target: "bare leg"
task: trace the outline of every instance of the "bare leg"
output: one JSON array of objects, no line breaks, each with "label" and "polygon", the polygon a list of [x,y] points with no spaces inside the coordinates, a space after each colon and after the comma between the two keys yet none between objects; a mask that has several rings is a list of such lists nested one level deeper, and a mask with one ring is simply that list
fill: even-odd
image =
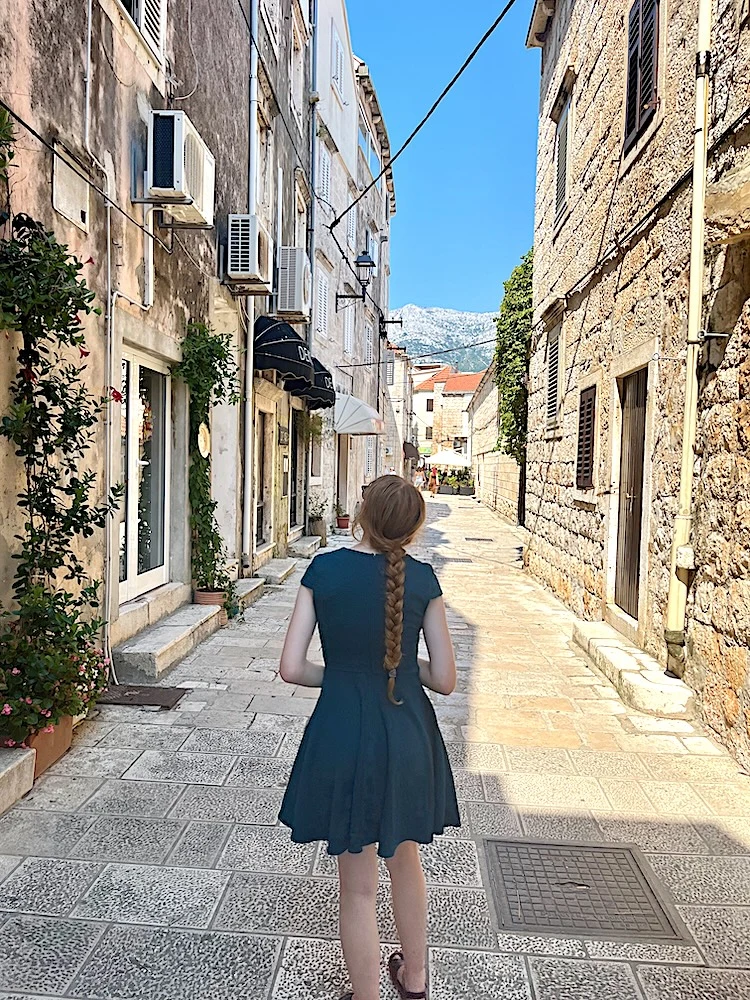
[{"label": "bare leg", "polygon": [[380,951],[376,912],[376,898],[378,879],[378,862],[374,846],[368,846],[359,854],[346,853],[338,857],[340,888],[340,937],[354,993],[354,1000],[379,1000],[380,962]]},{"label": "bare leg", "polygon": [[399,845],[394,856],[386,861],[391,878],[394,913],[405,963],[401,982],[408,992],[420,993],[426,988],[426,934],[427,904],[425,880],[417,843],[405,842]]}]

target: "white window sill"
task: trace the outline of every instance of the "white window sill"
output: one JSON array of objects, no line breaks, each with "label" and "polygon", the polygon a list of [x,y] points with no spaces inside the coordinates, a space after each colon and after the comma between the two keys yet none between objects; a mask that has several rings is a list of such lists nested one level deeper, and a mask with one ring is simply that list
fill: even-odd
[{"label": "white window sill", "polygon": [[583,490],[574,487],[572,498],[573,502],[578,505],[592,509],[596,509],[598,505],[598,500],[595,488]]},{"label": "white window sill", "polygon": [[563,436],[563,430],[562,425],[552,425],[545,428],[544,436],[544,440],[548,441],[551,440],[560,440]]},{"label": "white window sill", "polygon": [[268,542],[264,542],[261,546],[256,546],[253,553],[257,556],[263,555],[274,549],[275,544],[272,540]]},{"label": "white window sill", "polygon": [[164,56],[155,52],[119,0],[100,0],[101,7],[111,22],[115,30],[119,32],[161,95],[166,94],[166,80],[164,70]]}]

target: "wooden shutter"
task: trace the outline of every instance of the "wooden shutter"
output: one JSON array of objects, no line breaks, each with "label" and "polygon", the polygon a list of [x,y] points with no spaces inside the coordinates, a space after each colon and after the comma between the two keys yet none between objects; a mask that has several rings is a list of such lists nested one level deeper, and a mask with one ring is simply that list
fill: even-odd
[{"label": "wooden shutter", "polygon": [[595,431],[596,387],[592,386],[582,391],[580,396],[576,480],[577,489],[589,489],[593,487]]},{"label": "wooden shutter", "polygon": [[568,160],[569,114],[570,105],[568,101],[563,111],[557,127],[556,183],[556,216],[560,215],[566,206],[567,200]]},{"label": "wooden shutter", "polygon": [[365,349],[365,363],[369,365],[373,363],[374,359],[373,328],[371,324],[365,324],[365,331],[366,340]]},{"label": "wooden shutter", "polygon": [[559,377],[560,359],[559,350],[560,346],[559,325],[548,334],[547,357],[547,426],[556,426],[558,422],[559,396]]},{"label": "wooden shutter", "polygon": [[344,352],[351,355],[353,351],[354,313],[354,306],[353,304],[345,308],[344,317]]},{"label": "wooden shutter", "polygon": [[656,109],[657,95],[658,47],[658,0],[642,0],[641,37],[640,77],[639,96],[639,129],[643,126]]},{"label": "wooden shutter", "polygon": [[655,112],[657,104],[658,72],[659,0],[635,0],[629,15],[625,140],[626,146],[631,145]]},{"label": "wooden shutter", "polygon": [[330,202],[331,173],[331,156],[329,150],[322,144],[320,155],[320,169],[319,192],[321,197],[326,201]]},{"label": "wooden shutter", "polygon": [[392,351],[388,351],[385,357],[386,379],[386,384],[389,386],[393,386],[395,382],[395,353]]},{"label": "wooden shutter", "polygon": [[317,328],[322,336],[327,336],[328,330],[328,296],[329,288],[328,275],[319,272],[318,277]]},{"label": "wooden shutter", "polygon": [[162,56],[164,49],[165,24],[166,16],[166,6],[167,0],[140,0],[138,23],[141,32],[151,47],[157,55]]},{"label": "wooden shutter", "polygon": [[356,250],[357,219],[357,208],[355,206],[349,210],[347,217],[347,238],[350,246]]}]

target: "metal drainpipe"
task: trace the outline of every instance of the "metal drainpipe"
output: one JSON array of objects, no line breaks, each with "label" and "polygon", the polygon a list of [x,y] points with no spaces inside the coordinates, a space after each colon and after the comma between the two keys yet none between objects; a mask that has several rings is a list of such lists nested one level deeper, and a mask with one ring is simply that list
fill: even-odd
[{"label": "metal drainpipe", "polygon": [[[313,290],[314,288],[317,207],[315,194],[317,182],[317,100],[310,100],[310,181],[311,187],[310,224],[308,236],[308,253],[310,261]],[[312,22],[311,27],[312,36],[311,45],[311,93],[317,93],[318,39],[318,0],[312,0],[311,7]],[[305,449],[305,478],[306,488],[303,492],[303,530],[307,532],[310,479],[311,472],[310,461],[310,447]],[[311,352],[313,345],[313,319],[311,302],[311,316],[307,328],[307,342]]]},{"label": "metal drainpipe", "polygon": [[698,33],[696,62],[695,119],[690,262],[685,397],[684,406],[682,454],[678,513],[674,525],[665,633],[670,671],[681,677],[685,667],[685,624],[689,573],[694,557],[690,544],[693,517],[692,500],[698,409],[698,363],[701,340],[705,246],[705,218],[711,29],[711,0],[699,0]]},{"label": "metal drainpipe", "polygon": [[[253,548],[252,534],[254,499],[254,388],[253,384],[254,334],[255,309],[252,297],[248,296],[246,300],[247,319],[245,363],[244,446],[243,504],[242,515],[242,564],[243,575],[252,576]],[[258,120],[258,56],[257,52],[258,0],[252,0],[250,7],[250,34],[249,126],[248,133],[248,213],[252,215],[256,212],[257,154],[256,128]]]}]

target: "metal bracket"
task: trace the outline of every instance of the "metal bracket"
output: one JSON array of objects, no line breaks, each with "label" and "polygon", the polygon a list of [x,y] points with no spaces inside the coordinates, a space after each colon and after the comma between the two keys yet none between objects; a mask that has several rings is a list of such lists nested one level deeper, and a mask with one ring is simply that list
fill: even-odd
[{"label": "metal bracket", "polygon": [[193,205],[194,199],[190,197],[186,198],[164,198],[130,198],[132,204],[138,204],[159,206],[180,205]]}]

